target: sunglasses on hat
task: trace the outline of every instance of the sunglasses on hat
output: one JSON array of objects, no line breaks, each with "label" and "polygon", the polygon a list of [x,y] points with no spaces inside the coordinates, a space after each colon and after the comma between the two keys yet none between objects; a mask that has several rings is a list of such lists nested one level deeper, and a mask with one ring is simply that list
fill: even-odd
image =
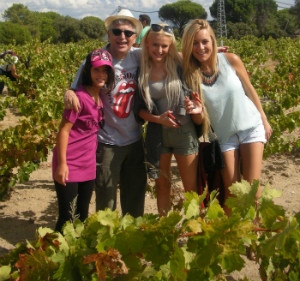
[{"label": "sunglasses on hat", "polygon": [[123,34],[127,37],[131,37],[133,35],[137,33],[129,30],[122,30],[117,28],[113,28],[112,30],[111,28],[112,33],[116,36],[120,36],[122,32],[123,33],[125,33]]},{"label": "sunglasses on hat", "polygon": [[158,31],[163,30],[164,32],[172,34],[173,33],[173,29],[170,26],[166,25],[162,26],[164,25],[155,24],[151,24],[151,30],[155,32],[160,32]]}]

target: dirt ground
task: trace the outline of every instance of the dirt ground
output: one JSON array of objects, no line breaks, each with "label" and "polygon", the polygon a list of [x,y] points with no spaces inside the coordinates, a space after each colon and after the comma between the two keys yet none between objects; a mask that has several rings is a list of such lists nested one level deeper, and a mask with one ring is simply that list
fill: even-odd
[{"label": "dirt ground", "polygon": [[[57,205],[55,192],[51,174],[51,156],[49,156],[47,161],[36,171],[32,173],[28,182],[17,185],[11,193],[9,201],[0,202],[0,256],[13,249],[15,244],[18,242],[34,239],[36,230],[39,226],[54,228],[57,216]],[[295,153],[292,155],[275,155],[263,161],[262,178],[262,184],[270,183],[271,187],[282,191],[282,196],[276,200],[276,203],[284,206],[288,213],[292,214],[299,211],[300,207],[300,191],[299,187],[300,179],[299,175],[300,167],[300,153]],[[246,259],[246,265],[242,271],[228,276],[228,280],[236,280],[245,276],[251,281],[259,280],[258,269],[255,263]],[[19,118],[12,109],[8,109],[7,114],[4,120],[0,122],[0,131],[17,123]],[[151,195],[147,194],[146,198],[145,213],[157,213],[156,200]],[[181,187],[181,182],[179,181],[175,165],[174,166],[174,184]],[[90,213],[93,213],[95,209],[95,197],[91,199]],[[300,129],[293,133],[300,137]]]}]

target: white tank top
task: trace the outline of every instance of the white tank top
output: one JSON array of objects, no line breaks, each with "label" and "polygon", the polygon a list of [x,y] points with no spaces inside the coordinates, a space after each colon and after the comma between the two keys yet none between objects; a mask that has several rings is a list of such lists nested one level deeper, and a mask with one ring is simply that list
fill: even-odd
[{"label": "white tank top", "polygon": [[225,144],[229,137],[239,132],[254,128],[261,122],[261,116],[255,105],[247,96],[244,91],[242,84],[235,71],[228,61],[224,53],[218,53],[219,72],[216,81],[211,85],[206,85],[202,83],[202,87],[205,99],[205,105],[208,112],[211,124],[221,144]]}]

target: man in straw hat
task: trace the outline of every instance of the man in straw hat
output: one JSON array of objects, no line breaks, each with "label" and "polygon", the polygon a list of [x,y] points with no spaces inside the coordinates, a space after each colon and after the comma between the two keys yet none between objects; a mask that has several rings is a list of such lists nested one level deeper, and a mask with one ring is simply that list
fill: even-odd
[{"label": "man in straw hat", "polygon": [[[120,193],[120,200],[123,216],[127,213],[134,217],[143,216],[146,181],[146,173],[144,161],[144,152],[142,138],[142,128],[136,121],[132,109],[133,103],[133,99],[137,85],[137,79],[136,72],[140,62],[141,50],[132,47],[137,37],[143,28],[139,20],[135,19],[131,12],[126,9],[122,9],[116,15],[110,16],[105,20],[109,43],[105,48],[109,51],[113,58],[113,64],[115,72],[115,88],[109,93],[100,96],[103,102],[105,123],[103,129],[99,129],[98,136],[97,163],[96,194],[96,210],[102,210],[108,207],[113,210],[116,208],[116,202],[117,186],[119,183]],[[66,107],[70,107],[78,110],[79,103],[73,91],[70,90],[65,93],[65,101]],[[75,90],[80,83],[80,68],[71,87]]]}]

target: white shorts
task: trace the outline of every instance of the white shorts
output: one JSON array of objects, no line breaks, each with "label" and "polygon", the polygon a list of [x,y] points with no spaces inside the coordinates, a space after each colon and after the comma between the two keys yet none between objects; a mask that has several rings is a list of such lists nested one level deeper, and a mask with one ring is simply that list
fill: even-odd
[{"label": "white shorts", "polygon": [[224,152],[238,149],[241,144],[252,143],[257,142],[266,143],[265,132],[264,125],[263,127],[262,121],[256,128],[244,131],[239,132],[236,134],[230,137],[229,138],[225,144],[220,144],[221,151]]}]

